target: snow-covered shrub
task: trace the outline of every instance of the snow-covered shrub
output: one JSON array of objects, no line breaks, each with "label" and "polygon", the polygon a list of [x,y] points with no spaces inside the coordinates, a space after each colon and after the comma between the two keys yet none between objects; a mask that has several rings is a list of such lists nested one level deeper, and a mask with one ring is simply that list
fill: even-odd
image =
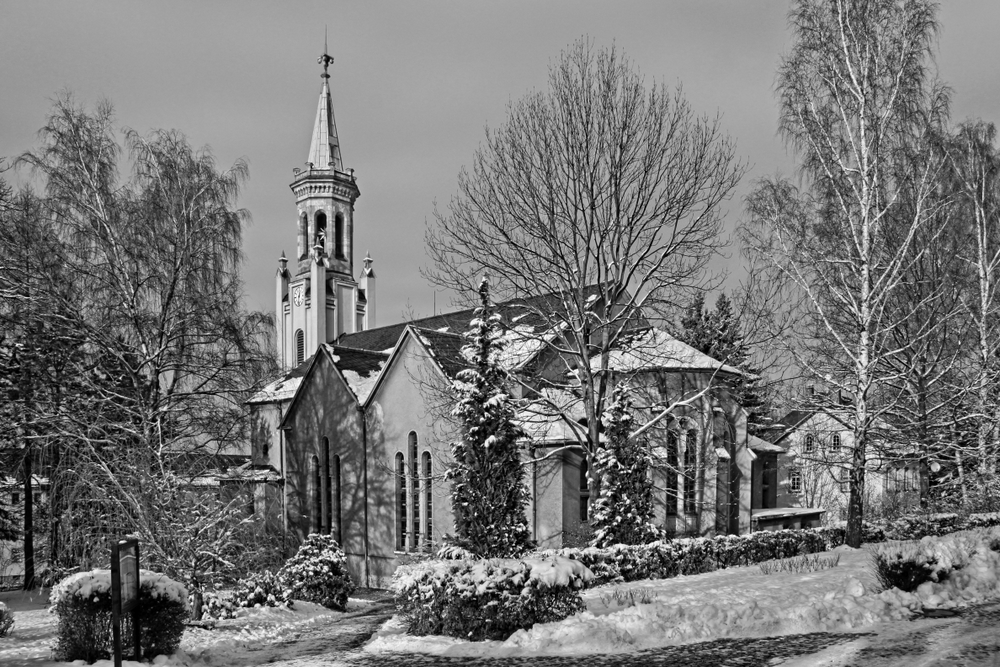
[{"label": "snow-covered shrub", "polygon": [[294,556],[287,561],[277,573],[277,579],[285,590],[282,595],[289,600],[296,599],[320,604],[326,607],[343,611],[346,607],[349,595],[353,592],[355,587],[348,573],[346,558],[343,551],[331,535],[310,534]]},{"label": "snow-covered shrub", "polygon": [[8,636],[14,624],[14,618],[13,614],[6,606],[3,602],[0,602],[0,637]]},{"label": "snow-covered shrub", "polygon": [[231,591],[206,591],[203,596],[202,620],[219,620],[235,618],[238,607],[233,600]]},{"label": "snow-covered shrub", "polygon": [[932,579],[936,561],[924,559],[912,545],[880,545],[871,551],[872,564],[875,576],[880,585],[886,590],[896,588],[906,592],[913,592],[923,583]]},{"label": "snow-covered shrub", "polygon": [[[81,659],[90,662],[111,657],[112,650],[111,574],[109,570],[94,570],[73,575],[54,585],[50,595],[50,602],[59,619],[58,624],[56,654],[59,660],[72,661]],[[188,615],[187,592],[183,585],[159,573],[141,570],[138,602],[134,612],[124,616],[123,625],[126,632],[130,633],[133,620],[139,622],[142,659],[150,660],[158,655],[168,655],[177,651]]]},{"label": "snow-covered shrub", "polygon": [[283,586],[277,574],[269,571],[265,570],[238,580],[232,591],[230,599],[235,606],[242,607],[264,607],[291,606],[291,590]]},{"label": "snow-covered shrub", "polygon": [[730,535],[700,538],[684,538],[654,542],[642,545],[615,545],[607,548],[563,549],[552,552],[564,557],[579,561],[594,573],[593,585],[649,579],[663,579],[681,575],[693,575],[721,568],[749,565],[769,560],[787,558],[823,551],[829,548],[823,534],[810,530],[784,530],[780,531],[762,531],[740,536]]},{"label": "snow-covered shrub", "polygon": [[581,562],[555,556],[546,558],[500,559],[465,561],[436,561],[397,568],[393,583],[395,598],[410,633],[444,635],[476,641],[487,639],[504,640],[517,630],[529,628],[535,624],[562,620],[585,609],[579,591],[591,581],[592,574]]},{"label": "snow-covered shrub", "polygon": [[[823,537],[827,545],[827,548],[834,548],[846,544],[846,522],[842,522],[831,526],[825,526],[821,528],[810,529]],[[862,527],[862,543],[873,543],[884,542],[886,539],[885,531],[882,527],[867,522],[863,522]]]},{"label": "snow-covered shrub", "polygon": [[473,560],[477,558],[475,554],[456,543],[448,542],[446,536],[445,543],[436,551],[435,558],[442,560]]}]

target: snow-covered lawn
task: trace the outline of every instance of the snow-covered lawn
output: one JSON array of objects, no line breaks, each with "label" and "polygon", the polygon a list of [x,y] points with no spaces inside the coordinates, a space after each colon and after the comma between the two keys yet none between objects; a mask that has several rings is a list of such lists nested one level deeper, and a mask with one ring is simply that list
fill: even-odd
[{"label": "snow-covered lawn", "polygon": [[[925,583],[914,595],[893,589],[880,593],[873,575],[870,552],[841,547],[825,556],[840,555],[839,566],[816,572],[763,574],[759,566],[733,568],[704,574],[597,587],[583,593],[588,610],[561,622],[538,625],[528,631],[519,631],[505,641],[470,642],[446,637],[415,637],[406,634],[398,617],[388,622],[365,650],[372,653],[393,652],[417,652],[455,656],[510,656],[552,654],[563,655],[620,652],[729,637],[769,636],[822,631],[847,631],[869,629],[879,624],[908,618],[924,607],[949,607],[1000,596],[1000,553],[980,547],[970,562],[942,584]],[[926,543],[945,554],[953,550],[961,534]],[[627,591],[633,590],[632,599],[650,601],[622,608],[613,598],[617,589],[619,601],[627,598]]]},{"label": "snow-covered lawn", "polygon": [[[153,663],[164,667],[183,667],[210,664],[216,667],[253,665],[268,661],[260,656],[262,648],[282,642],[290,641],[310,633],[336,633],[335,624],[367,609],[371,603],[365,600],[350,599],[347,612],[336,612],[312,603],[296,601],[291,609],[277,608],[244,609],[238,618],[219,621],[214,629],[209,630],[190,627],[185,630],[180,651],[173,656],[159,656]],[[15,612],[15,625],[10,637],[0,638],[0,665],[7,667],[25,667],[29,666],[64,667],[85,664],[79,661],[74,663],[52,661],[52,650],[56,641],[57,617],[44,609],[28,611]],[[113,667],[113,660],[94,662],[95,667]],[[123,664],[129,667],[144,667],[140,664],[126,660]]]}]

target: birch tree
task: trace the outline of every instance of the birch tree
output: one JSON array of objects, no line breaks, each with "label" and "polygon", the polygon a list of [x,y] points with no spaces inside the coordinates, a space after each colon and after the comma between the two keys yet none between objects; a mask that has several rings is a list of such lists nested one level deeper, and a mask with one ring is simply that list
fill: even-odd
[{"label": "birch tree", "polygon": [[998,431],[997,388],[1000,378],[997,357],[1000,351],[1000,201],[998,190],[1000,183],[1000,160],[995,147],[995,128],[992,123],[970,121],[961,125],[947,146],[949,173],[962,219],[965,223],[963,241],[956,254],[967,266],[969,281],[963,296],[964,309],[974,331],[975,353],[971,359],[971,371],[965,378],[974,389],[977,470],[980,475],[995,475],[1000,439]]},{"label": "birch tree", "polygon": [[[781,179],[764,179],[747,200],[748,219],[742,230],[745,245],[770,261],[776,279],[785,279],[800,297],[797,360],[810,374],[853,397],[847,410],[855,441],[849,466],[847,544],[860,545],[867,462],[883,419],[899,396],[886,381],[886,360],[901,353],[892,335],[900,322],[886,310],[900,290],[918,231],[930,224],[929,210],[940,164],[929,159],[903,184],[896,160],[901,153],[926,140],[929,114],[941,105],[942,94],[933,84],[926,68],[936,27],[934,3],[926,0],[796,0],[788,18],[795,38],[790,53],[783,58],[778,74],[782,135],[800,157],[804,191]],[[907,212],[898,209],[903,194],[911,204]]]}]

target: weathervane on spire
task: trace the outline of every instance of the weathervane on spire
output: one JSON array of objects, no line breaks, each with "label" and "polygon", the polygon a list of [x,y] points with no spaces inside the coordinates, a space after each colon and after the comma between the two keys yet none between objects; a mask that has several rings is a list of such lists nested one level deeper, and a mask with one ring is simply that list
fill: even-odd
[{"label": "weathervane on spire", "polygon": [[324,35],[324,53],[319,57],[317,62],[323,66],[324,71],[321,77],[326,79],[330,78],[328,72],[328,66],[334,62],[334,58],[328,55],[327,40],[327,30],[325,26]]}]

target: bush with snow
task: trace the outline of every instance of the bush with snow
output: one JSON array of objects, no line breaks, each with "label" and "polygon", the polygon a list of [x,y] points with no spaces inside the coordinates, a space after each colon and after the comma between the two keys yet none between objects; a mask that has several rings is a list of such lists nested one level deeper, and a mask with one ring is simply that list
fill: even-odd
[{"label": "bush with snow", "polygon": [[[50,595],[51,608],[58,616],[57,645],[55,651],[57,658],[64,661],[84,660],[88,662],[109,658],[112,653],[111,570],[92,570],[71,575],[54,586]],[[183,585],[159,573],[141,570],[138,601],[134,613],[125,615],[122,626],[127,635],[131,632],[131,622],[138,622],[140,631],[140,644],[143,660],[150,660],[158,655],[168,655],[177,651],[188,615],[187,592]]]},{"label": "bush with snow", "polygon": [[346,609],[348,598],[355,588],[348,572],[346,558],[342,549],[331,535],[310,534],[294,556],[287,561],[277,573],[277,579],[283,589],[282,596],[286,600],[296,599],[319,604],[329,608],[342,611]]},{"label": "bush with snow", "polygon": [[233,599],[231,591],[206,591],[203,595],[202,620],[222,620],[235,618],[238,607]]},{"label": "bush with snow", "polygon": [[13,614],[6,606],[3,602],[0,602],[0,637],[8,636],[14,624],[14,618]]},{"label": "bush with snow", "polygon": [[396,602],[411,635],[444,635],[476,641],[487,639],[502,640],[519,630],[569,617],[585,609],[579,593],[592,579],[590,571],[578,561],[555,556],[547,558],[501,559],[466,561],[435,561],[398,568],[393,581]]},{"label": "bush with snow", "polygon": [[829,547],[823,534],[810,530],[784,530],[780,531],[762,531],[740,536],[731,535],[700,538],[685,538],[654,542],[642,545],[615,545],[607,548],[563,549],[551,552],[583,563],[594,575],[594,585],[650,579],[665,579],[680,575],[699,574],[721,568],[735,567],[823,551]]},{"label": "bush with snow", "polygon": [[287,606],[291,606],[291,590],[285,587],[276,573],[265,570],[238,580],[231,593],[231,599],[236,606],[249,608]]}]

